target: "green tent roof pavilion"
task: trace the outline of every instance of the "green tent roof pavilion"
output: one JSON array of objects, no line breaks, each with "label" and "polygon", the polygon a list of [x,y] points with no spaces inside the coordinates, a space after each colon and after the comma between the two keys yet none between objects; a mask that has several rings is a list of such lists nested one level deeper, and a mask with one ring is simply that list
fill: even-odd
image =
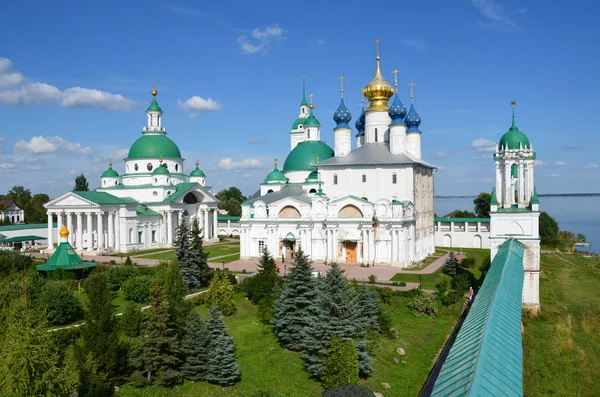
[{"label": "green tent roof pavilion", "polygon": [[53,255],[48,260],[45,264],[39,265],[35,268],[39,271],[43,271],[50,272],[59,269],[68,270],[72,270],[95,267],[97,263],[89,262],[84,262],[77,254],[67,240],[69,233],[68,229],[64,225],[59,232],[60,236],[63,241],[59,244]]}]

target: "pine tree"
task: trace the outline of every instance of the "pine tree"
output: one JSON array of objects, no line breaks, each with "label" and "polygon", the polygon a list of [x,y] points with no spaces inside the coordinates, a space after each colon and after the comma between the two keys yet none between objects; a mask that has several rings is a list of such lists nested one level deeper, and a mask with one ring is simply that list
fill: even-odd
[{"label": "pine tree", "polygon": [[188,288],[184,282],[180,266],[177,262],[172,261],[167,264],[166,268],[161,277],[164,283],[165,289],[166,305],[171,321],[182,333],[185,326],[186,319],[192,308],[190,302],[185,300],[185,296],[189,293]]},{"label": "pine tree", "polygon": [[180,345],[176,329],[170,318],[165,301],[165,290],[160,281],[156,280],[150,294],[150,307],[147,311],[142,326],[141,334],[138,340],[139,344],[135,346],[129,364],[145,377],[148,384],[156,382],[164,386],[171,386],[182,381],[180,352]]},{"label": "pine tree", "polygon": [[182,349],[185,356],[185,360],[182,371],[186,379],[197,381],[206,379],[207,369],[208,369],[209,349],[211,340],[209,332],[197,312],[193,311],[189,313],[186,323],[185,335],[182,341]]},{"label": "pine tree", "polygon": [[237,311],[235,304],[235,299],[232,286],[229,280],[229,272],[227,271],[215,273],[215,274],[210,284],[207,294],[207,301],[212,305],[216,305],[219,310],[225,315],[227,316],[231,315]]},{"label": "pine tree", "polygon": [[76,177],[75,180],[75,185],[73,190],[76,191],[89,191],[89,185],[87,180],[84,174],[82,173],[81,175]]},{"label": "pine tree", "polygon": [[345,341],[354,338],[358,350],[359,364],[359,373],[363,376],[368,375],[372,369],[371,365],[372,359],[366,350],[370,342],[363,339],[367,336],[367,328],[365,323],[362,319],[362,314],[359,307],[355,289],[349,287],[348,282],[338,265],[334,263],[331,267],[320,286],[318,297],[312,304],[313,312],[309,327],[305,329],[302,347],[305,366],[308,372],[315,376],[320,377],[323,370],[323,360],[327,351],[330,347],[330,341],[335,335]]},{"label": "pine tree", "polygon": [[238,382],[241,378],[238,363],[235,354],[235,348],[232,337],[228,335],[226,327],[222,319],[221,314],[216,305],[213,305],[211,309],[210,318],[207,323],[207,327],[210,333],[210,346],[208,364],[208,368],[206,377],[209,382],[224,386],[229,386]]},{"label": "pine tree", "polygon": [[380,325],[378,320],[381,310],[378,299],[378,294],[374,286],[369,288],[360,286],[358,289],[358,293],[357,297],[358,301],[358,305],[360,313],[359,317],[363,324],[364,330],[371,331],[377,334],[381,332]]},{"label": "pine tree", "polygon": [[199,223],[198,218],[194,218],[190,232],[191,236],[190,241],[190,250],[192,266],[196,269],[197,278],[199,281],[201,287],[205,287],[209,285],[213,275],[213,269],[208,264],[208,259],[209,253],[204,251],[203,244],[203,240]]},{"label": "pine tree", "polygon": [[46,331],[47,323],[44,313],[34,307],[25,292],[7,308],[5,326],[0,344],[0,395],[29,396],[66,396],[76,391],[78,382],[78,374],[71,352],[62,360],[52,343],[52,334]]},{"label": "pine tree", "polygon": [[330,342],[330,347],[325,356],[323,373],[321,377],[324,389],[329,390],[347,384],[358,384],[359,380],[358,361],[357,350],[352,340],[343,341],[340,337],[334,336]]},{"label": "pine tree", "polygon": [[445,262],[443,269],[443,273],[448,275],[453,278],[457,276],[459,272],[459,263],[453,251],[450,251],[447,259]]},{"label": "pine tree", "polygon": [[301,350],[303,344],[305,329],[309,327],[315,314],[314,311],[313,303],[317,297],[317,292],[315,288],[315,282],[312,275],[312,267],[307,257],[300,249],[295,257],[294,265],[289,273],[281,295],[276,304],[275,312],[271,323],[273,331],[277,337],[281,346],[291,350]]},{"label": "pine tree", "polygon": [[[89,298],[88,309],[85,315],[85,324],[81,329],[81,340],[76,351],[82,375],[82,388],[85,395],[85,390],[99,388],[109,390],[121,379],[126,365],[126,346],[119,340],[118,329],[118,323],[113,311],[111,292],[108,283],[108,277],[106,272],[96,272],[85,281],[84,288]],[[98,372],[105,375],[106,383],[101,379],[91,376],[92,369],[87,366],[88,362],[93,362]],[[96,384],[99,380],[103,384]]]},{"label": "pine tree", "polygon": [[273,258],[266,249],[263,252],[258,265],[258,271],[256,275],[252,277],[250,277],[246,283],[246,292],[249,300],[256,304],[260,304],[263,299],[271,294],[273,290],[280,282],[280,278],[277,272],[277,268]]}]

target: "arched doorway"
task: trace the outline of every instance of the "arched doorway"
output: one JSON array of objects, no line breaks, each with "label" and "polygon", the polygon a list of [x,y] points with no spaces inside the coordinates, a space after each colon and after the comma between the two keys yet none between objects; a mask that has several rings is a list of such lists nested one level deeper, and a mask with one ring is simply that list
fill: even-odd
[{"label": "arched doorway", "polygon": [[279,213],[278,217],[281,218],[298,218],[301,216],[300,213],[295,207],[291,206],[285,206]]},{"label": "arched doorway", "polygon": [[290,231],[282,241],[282,262],[293,262],[293,255],[296,242],[296,238]]},{"label": "arched doorway", "polygon": [[482,248],[482,239],[480,235],[475,235],[473,239],[473,247],[476,248]]},{"label": "arched doorway", "polygon": [[446,247],[452,247],[452,238],[449,234],[445,234],[447,235],[444,235],[444,241],[443,246]]}]

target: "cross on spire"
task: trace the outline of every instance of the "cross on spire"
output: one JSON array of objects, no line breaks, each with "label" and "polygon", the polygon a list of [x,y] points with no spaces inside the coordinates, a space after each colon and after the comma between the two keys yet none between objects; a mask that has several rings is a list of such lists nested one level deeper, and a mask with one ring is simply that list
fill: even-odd
[{"label": "cross on spire", "polygon": [[417,85],[411,82],[407,85],[410,87],[410,93],[411,103],[414,103],[414,86],[416,86]]},{"label": "cross on spire", "polygon": [[376,48],[376,59],[378,60],[380,59],[379,54],[379,43],[382,42],[378,39],[375,40]]},{"label": "cross on spire", "polygon": [[302,78],[303,90],[303,99],[305,99],[305,77],[303,74]]},{"label": "cross on spire", "polygon": [[276,156],[274,159],[274,165],[276,168],[278,164],[278,160]]},{"label": "cross on spire", "polygon": [[310,95],[309,93],[310,103],[310,109],[313,109],[314,108],[313,101],[313,96],[315,96],[311,93]]},{"label": "cross on spire", "polygon": [[153,86],[152,95],[155,96],[157,95],[157,91],[156,86],[157,88],[156,82],[157,84],[157,79],[155,78],[153,78]]},{"label": "cross on spire", "polygon": [[340,87],[341,97],[343,100],[344,96],[344,81],[345,77],[343,76],[341,76],[337,79],[340,80]]},{"label": "cross on spire", "polygon": [[394,74],[394,79],[396,91],[397,94],[398,92],[398,78],[397,76],[400,70],[394,69],[392,73]]}]

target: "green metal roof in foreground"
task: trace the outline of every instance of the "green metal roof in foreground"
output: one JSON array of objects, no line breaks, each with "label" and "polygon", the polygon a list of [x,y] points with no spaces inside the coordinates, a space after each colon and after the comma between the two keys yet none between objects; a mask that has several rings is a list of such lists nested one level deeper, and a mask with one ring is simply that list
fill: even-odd
[{"label": "green metal roof in foreground", "polygon": [[320,141],[305,141],[298,144],[290,153],[286,159],[283,169],[283,172],[296,171],[312,171],[314,166],[317,164],[317,157],[320,161],[324,161],[334,156],[334,151],[326,144]]},{"label": "green metal roof in foreground", "polygon": [[138,215],[145,216],[159,216],[161,215],[157,212],[153,210],[142,204],[141,204],[136,207],[136,212]]},{"label": "green metal roof in foreground", "polygon": [[488,271],[484,282],[463,324],[435,383],[431,396],[523,396],[522,346],[521,323],[521,307],[524,272],[523,266],[524,246],[513,239],[508,239],[499,249]]},{"label": "green metal roof in foreground", "polygon": [[39,265],[35,268],[39,271],[52,271],[58,269],[69,270],[73,270],[85,268],[95,267],[97,263],[89,262],[83,262],[82,260],[73,249],[71,245],[67,242],[61,242],[52,256],[45,264]]},{"label": "green metal roof in foreground", "polygon": [[174,159],[181,159],[181,153],[177,145],[169,138],[166,135],[162,134],[145,134],[133,143],[129,151],[127,159],[146,158],[159,158],[161,155],[163,158]]},{"label": "green metal roof in foreground", "polygon": [[43,237],[34,235],[28,235],[24,236],[18,236],[4,239],[3,242],[9,243],[14,242],[34,241],[39,240],[47,240],[47,237]]}]

